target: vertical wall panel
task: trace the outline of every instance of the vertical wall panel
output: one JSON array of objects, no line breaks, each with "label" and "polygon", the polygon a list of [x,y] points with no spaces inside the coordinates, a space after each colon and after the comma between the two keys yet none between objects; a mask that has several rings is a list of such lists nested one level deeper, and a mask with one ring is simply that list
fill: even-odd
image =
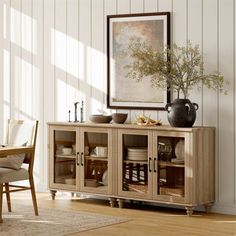
[{"label": "vertical wall panel", "polygon": [[157,12],[158,10],[158,0],[144,0],[144,12]]},{"label": "vertical wall panel", "polygon": [[33,96],[32,105],[32,117],[35,119],[37,116],[42,122],[43,118],[43,68],[44,70],[43,63],[43,38],[44,34],[43,29],[43,0],[32,0],[32,98]]},{"label": "vertical wall panel", "polygon": [[159,0],[158,5],[159,11],[161,12],[165,12],[167,11],[172,12],[172,6],[173,8],[172,4],[173,6],[173,0]]},{"label": "vertical wall panel", "polygon": [[[35,181],[38,188],[45,190],[47,183],[47,173],[43,170],[47,169],[47,160],[46,155],[42,154],[47,147],[44,143],[45,137],[46,132],[43,131],[46,129],[46,125],[44,122],[44,106],[43,101],[44,97],[43,82],[44,77],[43,72],[44,67],[43,64],[43,44],[44,40],[43,39],[44,35],[43,26],[43,0],[32,0],[32,118],[39,120],[39,127],[38,132],[36,153],[35,164],[35,169],[34,167],[35,175]],[[45,158],[41,158],[42,155]]]},{"label": "vertical wall panel", "polygon": [[[122,1],[117,0],[117,14],[130,14],[131,12],[131,0],[120,0]],[[132,122],[131,115],[131,111],[129,110],[125,110],[117,109],[117,112],[125,113],[129,113],[128,114],[127,122],[129,123]]]},{"label": "vertical wall panel", "polygon": [[117,0],[117,14],[125,14],[130,13],[131,1],[132,0]]},{"label": "vertical wall panel", "polygon": [[[234,138],[233,137],[234,145],[234,152],[233,156],[235,157],[236,153],[236,119],[236,5],[234,1],[234,4],[234,38],[234,74],[233,89],[234,99],[233,97],[234,105]],[[234,207],[236,207],[236,159],[234,158],[234,192]]]},{"label": "vertical wall panel", "polygon": [[[4,40],[3,30],[4,32],[4,6],[2,3],[0,6],[0,22],[2,22],[0,25],[0,78],[4,78],[3,76],[4,74],[3,69],[4,69],[3,65],[4,57]],[[0,143],[3,143],[4,137],[3,135],[4,131],[4,94],[3,85],[4,87],[4,80],[2,79],[0,79],[0,116]]]},{"label": "vertical wall panel", "polygon": [[7,120],[10,116],[10,64],[10,54],[11,50],[10,43],[10,32],[11,34],[10,27],[10,0],[5,0],[1,2],[4,4],[0,6],[2,6],[2,11],[3,16],[2,27],[3,27],[2,36],[3,41],[1,42],[2,48],[2,61],[3,65],[2,66],[2,84],[3,88],[2,86],[3,105],[3,109],[2,113],[3,119],[3,127],[2,131],[5,131],[1,134],[3,134],[3,141],[5,141],[6,132]]},{"label": "vertical wall panel", "polygon": [[43,102],[43,132],[44,142],[43,144],[44,148],[40,154],[46,159],[44,165],[44,178],[47,178],[47,174],[48,152],[47,146],[48,142],[47,131],[47,127],[46,123],[52,120],[55,120],[55,84],[54,75],[55,77],[54,68],[54,60],[55,62],[54,55],[54,20],[55,14],[54,10],[55,8],[54,4],[54,0],[43,0],[43,58]]},{"label": "vertical wall panel", "polygon": [[20,88],[19,93],[19,119],[32,119],[33,99],[33,94],[32,65],[33,53],[32,40],[33,34],[32,29],[33,29],[32,25],[33,21],[32,16],[32,0],[21,0],[21,46],[21,83],[19,84]]},{"label": "vertical wall panel", "polygon": [[[103,43],[104,53],[104,70],[105,74],[104,79],[104,90],[103,88],[104,96],[104,112],[107,114],[114,113],[117,111],[112,109],[107,108],[107,55],[106,57],[107,53],[107,15],[112,15],[116,14],[117,10],[117,6],[118,0],[104,0],[104,33]],[[126,113],[128,112],[126,111],[125,111]]]},{"label": "vertical wall panel", "polygon": [[11,79],[10,90],[11,102],[11,117],[14,118],[19,118],[19,102],[20,98],[19,95],[20,91],[19,89],[21,86],[21,51],[22,53],[21,44],[21,0],[11,0],[10,17],[10,21],[11,25],[10,26],[11,34],[10,32],[11,52],[10,57],[11,73],[10,71]]},{"label": "vertical wall panel", "polygon": [[44,122],[47,122],[55,119],[55,105],[54,107],[55,101],[55,79],[54,81],[55,74],[54,63],[55,65],[54,40],[55,36],[53,35],[55,34],[54,27],[55,11],[54,13],[55,5],[54,0],[49,0],[51,1],[44,0],[44,13],[43,26],[44,32],[43,37],[44,35],[43,43],[44,43],[43,47],[44,71],[44,84],[43,88],[44,94],[44,105],[43,103],[44,111]]},{"label": "vertical wall panel", "polygon": [[[78,9],[79,5],[78,0],[67,0],[67,33],[66,37],[67,45],[67,113],[70,109],[71,111],[71,120],[75,119],[74,118],[74,103],[80,101],[78,87],[79,89],[79,51],[78,30],[79,32],[78,23]],[[67,120],[68,118],[68,112],[67,114]]]},{"label": "vertical wall panel", "polygon": [[[145,0],[144,3],[144,7],[143,11],[146,13],[151,12],[157,12],[158,10],[158,1],[156,0]],[[151,118],[156,120],[157,119],[159,118],[158,112],[156,111],[144,110],[144,115],[145,115]]]},{"label": "vertical wall panel", "polygon": [[92,20],[91,25],[92,26],[91,35],[92,40],[91,41],[91,91],[92,95],[91,102],[91,108],[92,114],[104,113],[103,112],[104,96],[103,91],[105,79],[104,68],[103,64],[104,62],[104,50],[103,46],[104,27],[103,23],[104,5],[104,0],[92,0],[91,11],[91,16]]},{"label": "vertical wall panel", "polygon": [[219,201],[224,204],[233,204],[234,200],[234,188],[233,173],[234,147],[233,138],[234,140],[234,132],[233,95],[233,84],[234,76],[233,72],[234,68],[233,61],[234,53],[232,49],[234,46],[233,38],[234,39],[233,31],[234,23],[233,0],[220,0],[219,3],[219,70],[224,74],[226,81],[227,79],[230,83],[227,87],[228,92],[227,96],[219,94],[219,186],[220,196]]},{"label": "vertical wall panel", "polygon": [[142,13],[144,10],[144,1],[142,0],[131,0],[131,13]]},{"label": "vertical wall panel", "polygon": [[[173,18],[174,13],[172,12],[173,6],[172,0],[159,0],[159,4],[158,7],[160,12],[171,12],[171,22],[170,27],[171,27],[170,31],[171,37],[171,44],[173,40],[172,41],[173,35]],[[160,111],[158,112],[159,120],[160,118],[163,124],[168,124],[167,116],[167,112],[165,111]]]},{"label": "vertical wall panel", "polygon": [[65,121],[67,120],[67,112],[68,114],[67,105],[67,50],[67,25],[66,14],[67,10],[66,0],[56,0],[55,3],[55,17],[54,40],[55,68],[55,89],[56,95],[55,99],[56,105],[56,120]]},{"label": "vertical wall panel", "polygon": [[[144,5],[142,0],[131,0],[131,5],[130,12],[133,13],[143,13],[144,9]],[[142,110],[131,110],[130,112],[130,116],[131,122],[134,122],[136,118],[136,116],[141,115],[145,112]]]},{"label": "vertical wall panel", "polygon": [[[233,0],[137,0],[17,0],[1,0],[0,5],[0,18],[2,23],[0,27],[1,38],[0,45],[0,68],[3,80],[0,81],[0,130],[0,141],[3,142],[3,119],[6,123],[7,118],[34,118],[39,119],[40,125],[37,148],[36,162],[37,188],[46,190],[47,174],[47,131],[46,122],[56,120],[68,120],[68,109],[74,111],[73,102],[85,99],[85,120],[91,113],[104,112],[109,113],[113,111],[106,108],[106,43],[106,15],[113,14],[134,13],[160,11],[171,11],[171,41],[180,45],[185,45],[188,38],[195,44],[199,44],[201,48],[207,73],[219,69],[230,83],[227,87],[228,95],[223,95],[205,88],[199,91],[195,90],[191,92],[190,99],[200,104],[200,109],[197,113],[196,125],[216,126],[216,198],[217,202],[214,207],[214,211],[227,212],[235,214],[236,186],[235,176],[236,172],[235,149],[235,50],[235,4]],[[129,112],[128,122],[132,121],[136,114],[144,114],[156,118],[161,118],[164,123],[168,123],[165,111],[129,110],[123,109],[116,112]]]},{"label": "vertical wall panel", "polygon": [[[188,0],[187,13],[187,39],[191,42],[193,46],[195,45],[199,45],[200,52],[202,52],[202,1],[190,0]],[[194,89],[189,91],[190,94],[189,99],[193,102],[197,103],[199,106],[199,108],[197,112],[197,116],[196,118],[195,125],[202,125],[203,116],[202,112],[203,108],[202,95],[202,88],[198,89]]]},{"label": "vertical wall panel", "polygon": [[[217,44],[218,40],[217,35],[218,35],[217,12],[217,1],[213,0],[204,0],[203,3],[203,46],[202,44],[203,50],[203,59],[205,67],[205,72],[210,73],[217,70],[218,53],[218,49]],[[217,92],[209,90],[205,87],[203,87],[203,125],[217,127],[217,122],[218,118],[217,113]],[[215,172],[216,185],[215,183],[216,202],[219,198],[219,191],[218,185],[219,181],[218,162],[218,128],[216,131],[216,140],[215,138],[216,146],[216,159],[215,166],[216,164]]]},{"label": "vertical wall panel", "polygon": [[79,3],[79,75],[80,79],[79,88],[81,95],[85,101],[85,119],[89,119],[88,118],[91,113],[91,90],[90,86],[91,82],[91,0],[80,0]]},{"label": "vertical wall panel", "polygon": [[[176,43],[177,45],[184,46],[186,45],[187,37],[187,0],[180,0],[178,1],[173,1],[173,13],[172,17],[173,17],[172,25],[173,29],[172,28],[173,35],[173,39],[172,37],[173,43]],[[179,27],[180,26],[182,27]]]}]

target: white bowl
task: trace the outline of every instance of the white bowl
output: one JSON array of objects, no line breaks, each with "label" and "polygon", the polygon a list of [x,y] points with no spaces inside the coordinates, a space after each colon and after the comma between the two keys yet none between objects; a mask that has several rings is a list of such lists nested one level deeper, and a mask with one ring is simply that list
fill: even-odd
[{"label": "white bowl", "polygon": [[102,177],[102,181],[105,187],[106,186],[108,185],[108,172],[109,171],[105,170]]},{"label": "white bowl", "polygon": [[183,160],[185,159],[185,155],[184,146],[185,145],[184,140],[180,140],[176,145],[175,150],[175,155],[178,160]]},{"label": "white bowl", "polygon": [[62,153],[66,155],[68,155],[72,154],[72,148],[62,148]]},{"label": "white bowl", "polygon": [[74,178],[67,178],[69,179],[65,179],[65,184],[71,185],[75,185],[76,181],[76,179]]}]

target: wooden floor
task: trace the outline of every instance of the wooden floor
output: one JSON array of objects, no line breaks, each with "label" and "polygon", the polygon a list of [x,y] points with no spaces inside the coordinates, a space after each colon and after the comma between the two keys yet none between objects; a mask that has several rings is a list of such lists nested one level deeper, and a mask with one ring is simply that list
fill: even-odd
[{"label": "wooden floor", "polygon": [[[184,235],[192,236],[196,235],[213,236],[236,235],[236,216],[197,212],[191,217],[186,216],[185,210],[179,210],[163,207],[159,207],[135,203],[127,203],[124,209],[119,209],[118,207],[112,208],[109,205],[108,200],[96,200],[91,198],[83,199],[76,197],[72,198],[67,194],[59,193],[55,201],[51,200],[50,194],[41,193],[37,193],[39,209],[39,215],[40,213],[40,205],[49,208],[58,208],[64,210],[73,210],[90,212],[116,216],[123,216],[131,219],[127,222],[75,234],[72,235],[87,236],[93,235],[100,236],[160,236],[158,235],[165,236]],[[28,203],[31,207],[32,205],[30,194],[14,193],[12,195],[12,201],[19,202],[26,198]]]}]

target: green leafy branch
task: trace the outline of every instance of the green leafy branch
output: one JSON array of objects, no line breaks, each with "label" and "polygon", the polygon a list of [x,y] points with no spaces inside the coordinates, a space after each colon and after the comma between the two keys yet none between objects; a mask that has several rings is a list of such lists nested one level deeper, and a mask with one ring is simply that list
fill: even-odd
[{"label": "green leafy branch", "polygon": [[204,66],[201,54],[198,45],[192,46],[191,41],[188,42],[186,47],[179,47],[175,44],[170,48],[161,47],[160,50],[153,50],[153,48],[145,42],[141,42],[140,38],[131,38],[128,47],[132,60],[131,64],[124,67],[128,70],[126,76],[128,78],[135,79],[138,83],[144,79],[142,78],[150,77],[152,86],[160,88],[165,88],[167,87],[172,90],[176,90],[178,98],[179,98],[181,91],[186,99],[189,94],[189,90],[193,89],[194,86],[199,87],[203,84],[209,89],[213,89],[226,94],[226,90],[224,88],[224,78],[218,71],[210,74],[204,74]]}]

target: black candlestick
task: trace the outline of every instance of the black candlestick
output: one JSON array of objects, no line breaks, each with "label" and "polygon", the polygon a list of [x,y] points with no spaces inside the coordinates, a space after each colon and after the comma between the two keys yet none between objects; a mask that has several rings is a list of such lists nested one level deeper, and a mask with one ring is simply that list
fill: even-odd
[{"label": "black candlestick", "polygon": [[81,102],[80,115],[80,122],[83,123],[84,122],[83,118],[84,114],[84,101]]},{"label": "black candlestick", "polygon": [[68,114],[69,112],[69,120],[67,121],[71,122],[70,117],[71,111],[69,110]]},{"label": "black candlestick", "polygon": [[78,122],[77,115],[77,104],[80,102],[76,102],[74,103],[75,109],[75,118],[74,122]]}]

